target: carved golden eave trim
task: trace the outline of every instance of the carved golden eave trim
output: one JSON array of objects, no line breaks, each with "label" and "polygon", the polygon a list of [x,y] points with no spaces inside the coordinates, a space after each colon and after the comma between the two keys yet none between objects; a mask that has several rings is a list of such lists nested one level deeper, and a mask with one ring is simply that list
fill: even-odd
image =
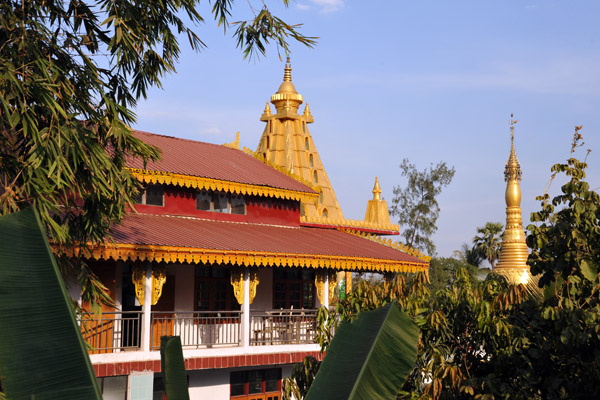
[{"label": "carved golden eave trim", "polygon": [[336,271],[329,270],[328,272],[329,276],[328,284],[329,296],[329,302],[331,303],[334,298],[336,292],[337,284],[336,275]]},{"label": "carved golden eave trim", "polygon": [[[296,180],[301,183],[310,188],[316,192],[316,198],[318,199],[321,188],[318,186],[313,185],[313,183],[291,172],[287,169],[283,167],[277,165],[265,159],[262,153],[255,152],[252,150],[245,147],[242,149],[245,153],[266,164],[291,178]],[[309,201],[314,202],[314,198]]]},{"label": "carved golden eave trim", "polygon": [[315,274],[315,284],[317,297],[321,305],[322,303],[323,305],[323,292],[325,280],[325,276],[326,271],[324,270],[317,270]]},{"label": "carved golden eave trim", "polygon": [[240,305],[243,304],[243,275],[244,277],[243,269],[239,268],[235,268],[230,271],[230,282],[233,288],[235,298]]},{"label": "carved golden eave trim", "polygon": [[195,176],[178,174],[159,171],[145,170],[141,169],[127,168],[133,177],[145,183],[171,184],[178,186],[202,189],[223,191],[232,193],[253,195],[286,199],[310,202],[314,202],[318,201],[319,194],[315,193],[303,192],[271,187],[248,184]]},{"label": "carved golden eave trim", "polygon": [[258,286],[260,282],[259,273],[257,269],[253,268],[249,270],[249,296],[250,304],[252,304],[257,292],[257,286]]},{"label": "carved golden eave trim", "polygon": [[[132,260],[164,262],[199,263],[219,263],[250,267],[255,266],[268,266],[314,268],[323,268],[335,270],[388,272],[416,272],[428,269],[429,265],[422,262],[413,262],[362,257],[346,257],[334,255],[303,254],[250,251],[219,250],[169,246],[162,246],[131,244],[119,244],[115,245],[108,243],[95,246],[87,245],[91,252],[91,258],[97,259]],[[59,249],[69,256],[80,252],[80,249]]]},{"label": "carved golden eave trim", "polygon": [[345,227],[354,228],[359,228],[377,230],[382,231],[399,232],[399,225],[395,224],[382,224],[370,222],[362,220],[339,219],[318,217],[302,216],[301,215],[300,220],[301,223],[308,223],[326,225]]},{"label": "carved golden eave trim", "polygon": [[[167,277],[165,264],[152,265],[152,288],[151,305],[156,305],[161,296],[163,287]],[[145,280],[146,266],[138,264],[133,266],[132,275],[132,281],[135,286],[135,293],[140,305],[144,306],[145,288]]]},{"label": "carved golden eave trim", "polygon": [[400,251],[417,258],[421,260],[425,263],[427,263],[426,268],[429,269],[429,264],[431,257],[426,255],[422,253],[417,249],[411,248],[410,246],[402,244],[398,242],[394,242],[390,239],[384,239],[376,235],[370,233],[366,233],[343,228],[340,228],[341,231],[347,233],[351,234],[368,239],[382,245],[393,248]]}]

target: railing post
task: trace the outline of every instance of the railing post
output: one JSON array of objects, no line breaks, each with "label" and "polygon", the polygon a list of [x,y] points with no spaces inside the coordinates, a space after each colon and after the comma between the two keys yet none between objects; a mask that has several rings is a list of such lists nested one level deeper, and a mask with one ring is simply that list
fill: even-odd
[{"label": "railing post", "polygon": [[142,348],[144,352],[149,352],[151,344],[150,342],[151,330],[151,312],[152,290],[152,262],[147,261],[146,266],[145,280],[144,293],[143,316],[142,339]]},{"label": "railing post", "polygon": [[242,347],[249,347],[250,345],[250,294],[249,273],[249,269],[245,267],[243,277],[243,292],[242,315]]}]

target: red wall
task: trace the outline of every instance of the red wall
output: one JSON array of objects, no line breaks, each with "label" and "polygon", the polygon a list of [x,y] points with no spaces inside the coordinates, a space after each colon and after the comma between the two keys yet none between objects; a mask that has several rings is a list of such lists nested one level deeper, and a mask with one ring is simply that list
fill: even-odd
[{"label": "red wall", "polygon": [[196,189],[178,187],[166,184],[165,189],[164,207],[139,204],[135,206],[136,210],[141,213],[164,215],[174,215],[191,216],[201,218],[217,220],[243,222],[273,224],[291,226],[300,226],[300,210],[298,201],[269,198],[254,196],[245,196],[247,215],[229,214],[196,210]]}]

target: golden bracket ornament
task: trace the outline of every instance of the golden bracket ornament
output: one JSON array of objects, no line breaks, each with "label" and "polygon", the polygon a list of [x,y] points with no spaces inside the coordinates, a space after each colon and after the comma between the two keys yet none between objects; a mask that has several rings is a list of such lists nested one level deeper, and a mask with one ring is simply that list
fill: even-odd
[{"label": "golden bracket ornament", "polygon": [[[167,279],[166,272],[166,266],[162,263],[158,264],[154,264],[152,268],[152,288],[151,305],[156,305],[161,296],[163,287]],[[132,275],[132,281],[135,286],[135,293],[140,305],[144,306],[145,288],[145,278],[146,268],[144,264],[136,263],[133,268]]]},{"label": "golden bracket ornament", "polygon": [[243,304],[243,282],[244,276],[243,269],[238,267],[239,268],[233,268],[230,273],[230,282],[233,288],[235,298],[240,305]]},{"label": "golden bracket ornament", "polygon": [[249,281],[250,279],[249,286],[249,292],[250,304],[252,304],[257,292],[257,287],[260,282],[259,273],[258,269],[256,268],[253,268],[249,269]]},{"label": "golden bracket ornament", "polygon": [[316,271],[315,276],[315,284],[316,288],[317,296],[321,304],[323,304],[323,292],[325,280],[325,277],[328,277],[328,286],[327,288],[329,296],[329,302],[331,302],[335,294],[336,284],[336,271],[330,270],[321,269]]},{"label": "golden bracket ornament", "polygon": [[257,287],[260,283],[259,272],[257,268],[252,268],[248,269],[241,267],[236,267],[231,270],[230,277],[230,281],[234,291],[234,295],[239,304],[243,304],[244,290],[244,272],[248,270],[249,276],[249,303],[252,304],[257,292]]}]

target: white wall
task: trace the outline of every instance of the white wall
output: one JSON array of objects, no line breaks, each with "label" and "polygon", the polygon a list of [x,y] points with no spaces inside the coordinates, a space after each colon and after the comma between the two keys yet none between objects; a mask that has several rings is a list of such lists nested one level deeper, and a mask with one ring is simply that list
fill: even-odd
[{"label": "white wall", "polygon": [[189,378],[189,390],[190,400],[205,400],[209,399],[214,400],[228,400],[230,397],[230,369],[224,369],[222,370],[190,371]]}]

